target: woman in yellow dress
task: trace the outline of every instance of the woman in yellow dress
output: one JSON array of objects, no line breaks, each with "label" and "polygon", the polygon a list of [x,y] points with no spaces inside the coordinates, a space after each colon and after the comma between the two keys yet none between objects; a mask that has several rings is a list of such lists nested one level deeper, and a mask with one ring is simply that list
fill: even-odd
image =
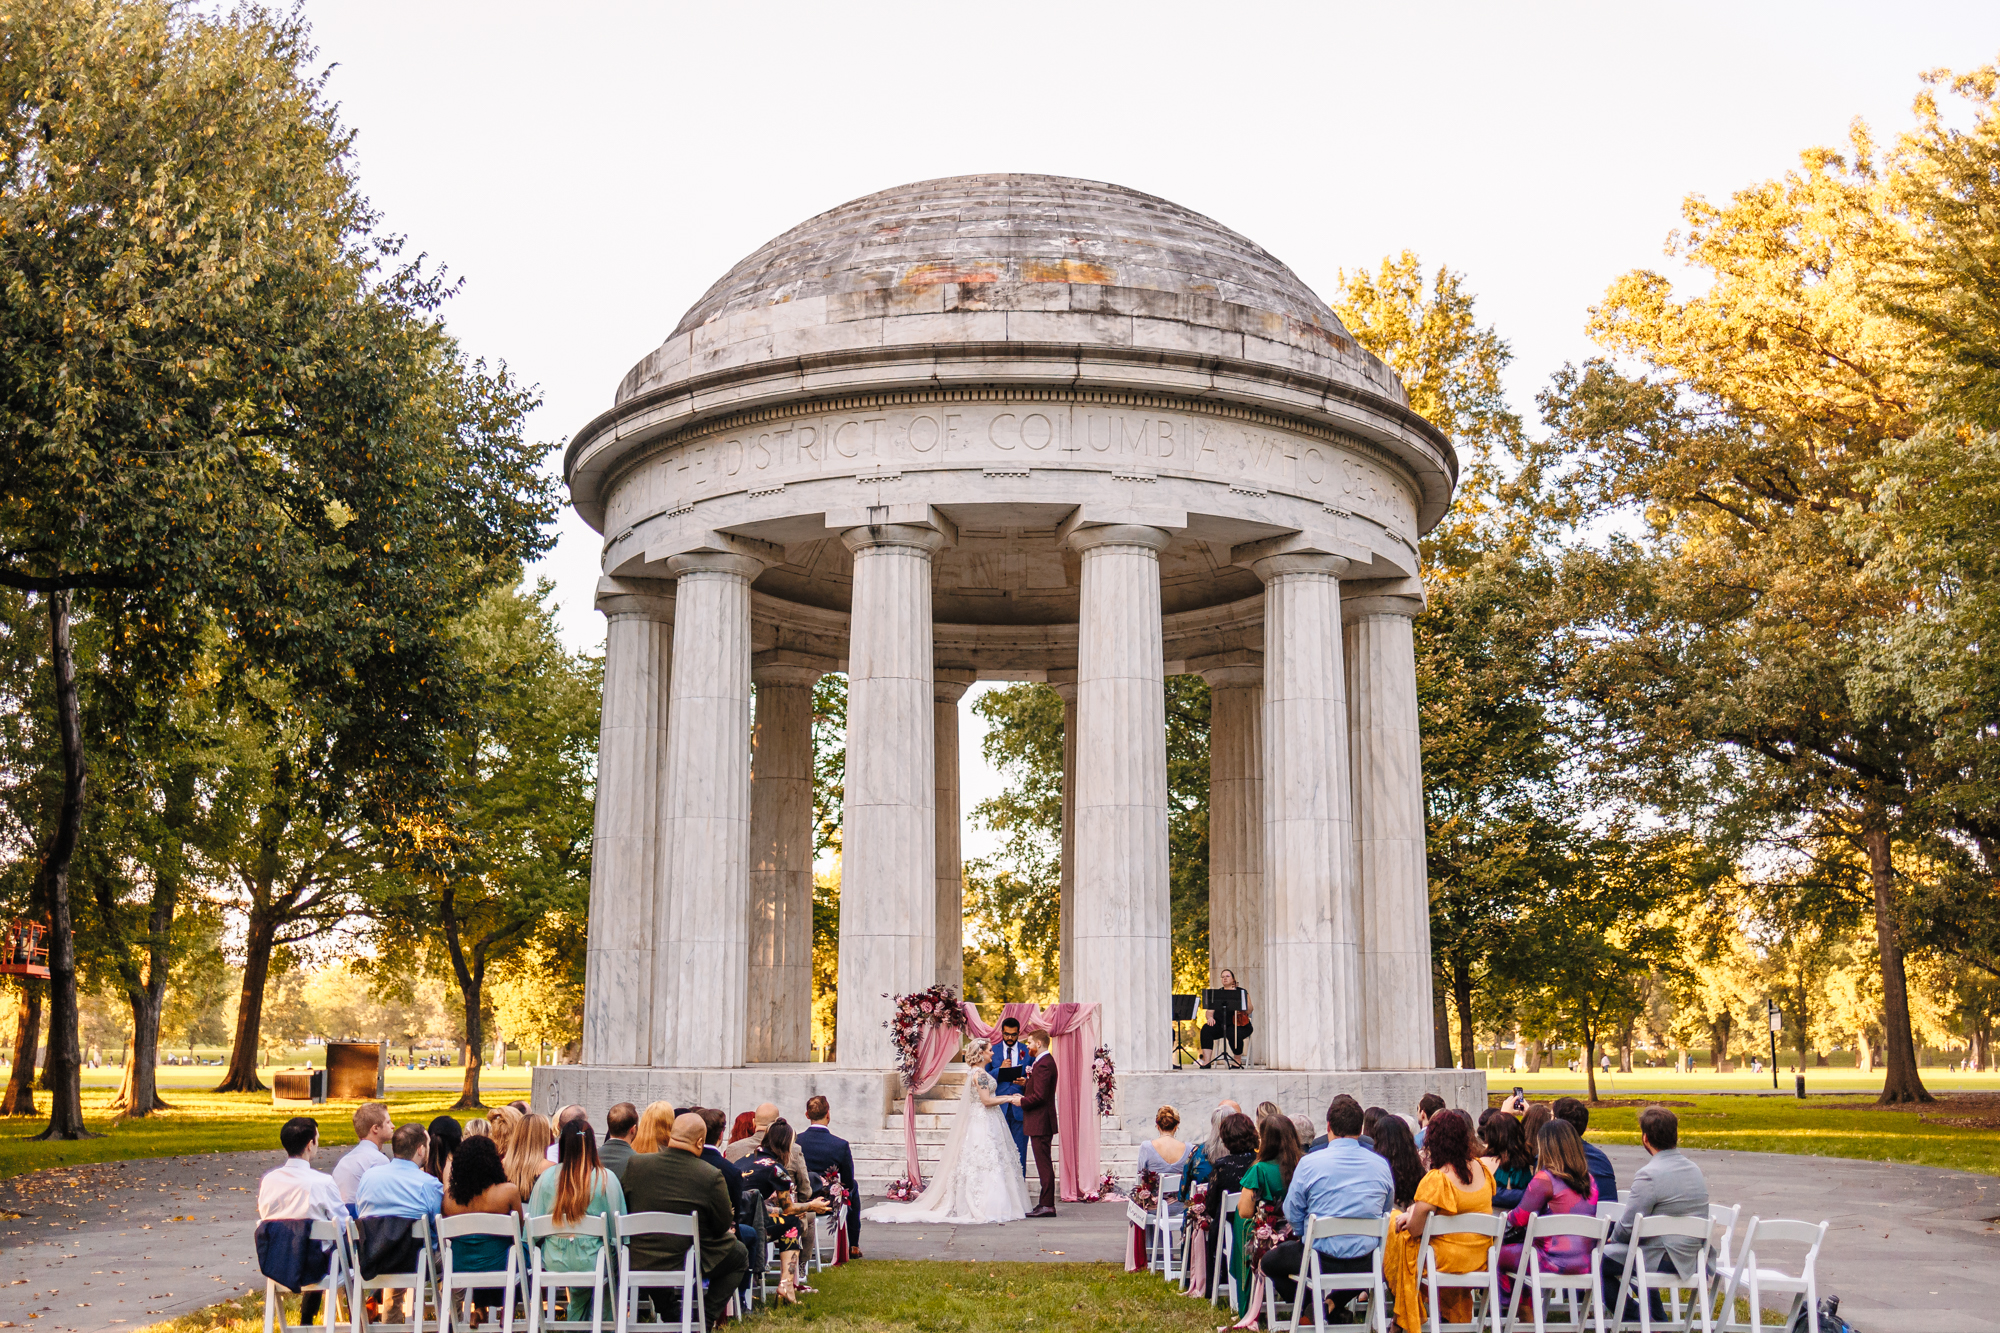
[{"label": "woman in yellow dress", "polygon": [[[1478,1158],[1471,1120],[1463,1111],[1447,1110],[1433,1114],[1426,1128],[1424,1146],[1431,1169],[1423,1176],[1410,1209],[1395,1216],[1384,1251],[1384,1275],[1393,1293],[1396,1323],[1406,1333],[1421,1333],[1429,1304],[1418,1283],[1418,1257],[1425,1224],[1431,1215],[1491,1214],[1494,1180]],[[1432,1250],[1440,1272],[1471,1273],[1487,1266],[1489,1237],[1464,1235],[1434,1237]],[[1440,1292],[1440,1314],[1447,1323],[1466,1323],[1471,1315],[1471,1292],[1448,1289]]]}]

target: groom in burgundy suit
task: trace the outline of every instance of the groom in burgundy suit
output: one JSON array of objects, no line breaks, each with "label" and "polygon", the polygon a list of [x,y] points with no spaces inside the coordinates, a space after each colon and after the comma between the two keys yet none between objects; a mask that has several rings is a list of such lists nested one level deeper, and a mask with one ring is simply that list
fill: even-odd
[{"label": "groom in burgundy suit", "polygon": [[1055,1099],[1058,1079],[1055,1061],[1049,1051],[1049,1035],[1039,1030],[1028,1033],[1027,1041],[1035,1056],[1027,1075],[1021,1109],[1023,1113],[1023,1128],[1033,1151],[1040,1183],[1040,1194],[1037,1206],[1025,1215],[1030,1218],[1055,1217],[1056,1180],[1051,1151],[1051,1143],[1057,1127]]}]

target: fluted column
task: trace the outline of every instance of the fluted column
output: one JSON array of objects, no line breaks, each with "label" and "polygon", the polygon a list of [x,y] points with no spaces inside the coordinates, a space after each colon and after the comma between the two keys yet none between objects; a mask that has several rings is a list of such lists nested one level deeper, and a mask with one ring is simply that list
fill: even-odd
[{"label": "fluted column", "polygon": [[960,670],[934,671],[935,823],[935,976],[937,983],[963,988],[964,885],[961,830],[959,727],[959,703],[976,678],[976,672]]},{"label": "fluted column", "polygon": [[1058,943],[1059,997],[1060,1002],[1075,1002],[1073,956],[1075,813],[1076,744],[1077,734],[1077,691],[1074,671],[1051,671],[1047,682],[1063,702],[1063,763],[1059,865],[1059,939]]},{"label": "fluted column", "polygon": [[666,757],[668,691],[673,645],[673,601],[671,585],[645,580],[603,581],[596,604],[608,617],[596,790],[582,1044],[584,1064],[643,1066],[649,1061],[655,900],[657,896],[659,803]]},{"label": "fluted column", "polygon": [[880,1068],[894,1063],[889,1034],[883,1025],[893,1011],[893,997],[932,985],[936,967],[935,695],[932,666],[931,560],[945,536],[928,526],[889,524],[847,529],[841,536],[853,556],[836,1048],[842,1065]]},{"label": "fluted column", "polygon": [[1167,1070],[1171,1062],[1171,976],[1163,653],[1158,553],[1171,537],[1164,529],[1135,524],[1076,529],[1067,540],[1081,555],[1081,600],[1077,692],[1074,908],[1072,923],[1073,998],[1102,1004],[1102,1037],[1121,1068],[1137,1071]]},{"label": "fluted column", "polygon": [[1412,619],[1423,604],[1415,597],[1364,597],[1344,602],[1356,861],[1358,869],[1367,1066],[1372,1069],[1421,1069],[1434,1062],[1429,910],[1425,856],[1426,833]]},{"label": "fluted column", "polygon": [[751,674],[756,688],[752,748],[749,884],[749,1003],[746,1059],[753,1062],[805,1062],[811,1059],[812,945],[812,695],[823,668],[785,649],[757,655]]},{"label": "fluted column", "polygon": [[1326,554],[1290,553],[1259,557],[1250,563],[1265,585],[1264,791],[1265,805],[1264,917],[1266,995],[1257,1027],[1265,1059],[1277,1069],[1356,1069],[1364,1066],[1351,818],[1352,812],[1338,576],[1346,570],[1346,560]]},{"label": "fluted column", "polygon": [[1194,665],[1210,686],[1209,985],[1220,985],[1220,971],[1229,969],[1260,1010],[1265,1005],[1263,900],[1264,856],[1263,747],[1262,740],[1264,667],[1254,652],[1229,653],[1238,660],[1224,664]]},{"label": "fluted column", "polygon": [[748,1001],[748,870],[750,785],[751,583],[766,562],[742,553],[706,552],[673,556],[667,566],[676,579],[676,624],[667,744],[667,771],[660,825],[662,873],[656,915],[653,1064],[686,1068],[738,1067],[745,1063]]}]

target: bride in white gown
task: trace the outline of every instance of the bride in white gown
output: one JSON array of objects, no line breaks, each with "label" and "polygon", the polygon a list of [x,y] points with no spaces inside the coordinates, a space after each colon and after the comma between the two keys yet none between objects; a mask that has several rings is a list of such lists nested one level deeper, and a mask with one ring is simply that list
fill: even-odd
[{"label": "bride in white gown", "polygon": [[1020,1103],[1020,1095],[996,1096],[996,1082],[985,1070],[990,1044],[978,1040],[965,1052],[969,1074],[945,1149],[930,1183],[915,1200],[905,1203],[886,1202],[865,1209],[861,1217],[868,1222],[982,1224],[1024,1219],[1029,1203],[1021,1161],[1000,1107]]}]

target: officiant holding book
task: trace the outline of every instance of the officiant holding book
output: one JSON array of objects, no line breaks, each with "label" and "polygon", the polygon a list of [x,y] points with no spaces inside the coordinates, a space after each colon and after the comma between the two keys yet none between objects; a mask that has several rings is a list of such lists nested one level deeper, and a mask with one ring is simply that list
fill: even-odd
[{"label": "officiant holding book", "polygon": [[[996,1079],[998,1094],[1002,1096],[1024,1092],[1027,1069],[1033,1058],[1026,1043],[1022,1041],[1019,1020],[1009,1017],[1001,1021],[999,1039],[995,1044],[986,1067],[987,1072]],[[1002,1109],[1025,1175],[1027,1155],[1027,1139],[1021,1107],[1010,1103]]]}]

